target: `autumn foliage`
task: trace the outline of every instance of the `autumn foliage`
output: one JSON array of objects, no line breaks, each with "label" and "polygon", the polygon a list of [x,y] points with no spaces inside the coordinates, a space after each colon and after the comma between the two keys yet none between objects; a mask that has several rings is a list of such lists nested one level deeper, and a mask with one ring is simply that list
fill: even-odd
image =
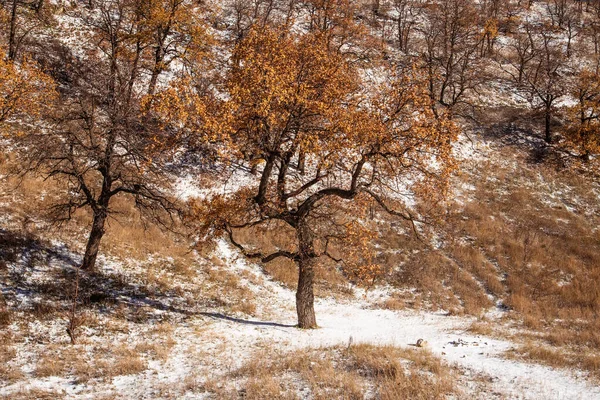
[{"label": "autumn foliage", "polygon": [[600,153],[600,77],[598,73],[587,70],[583,70],[577,78],[576,83],[572,91],[572,95],[577,101],[576,105],[572,106],[568,112],[568,117],[569,123],[566,132],[566,136],[568,143],[578,151],[585,159],[589,159],[590,155]]},{"label": "autumn foliage", "polygon": [[[412,211],[405,207],[397,210],[387,206],[385,192],[410,193],[433,204],[444,195],[449,176],[455,168],[451,145],[457,134],[456,127],[443,111],[436,108],[429,95],[425,78],[418,65],[403,67],[391,65],[376,56],[367,63],[360,63],[355,54],[338,45],[349,37],[336,34],[336,24],[330,29],[314,29],[299,33],[287,26],[253,28],[234,49],[231,68],[226,78],[227,100],[222,105],[231,116],[228,136],[242,158],[249,164],[262,164],[259,181],[255,187],[231,197],[212,199],[219,213],[216,226],[228,233],[231,240],[247,255],[267,262],[279,257],[289,258],[299,265],[297,308],[300,328],[316,327],[313,305],[313,285],[314,265],[323,256],[343,265],[347,274],[361,281],[373,281],[379,269],[373,262],[367,250],[371,235],[359,221],[370,205],[377,204],[389,212],[409,220],[413,219]],[[235,239],[235,229],[263,224],[273,220],[283,221],[296,232],[296,249],[282,249],[272,254],[263,254],[256,249],[249,249]],[[336,203],[353,202],[352,216],[338,213]],[[353,249],[336,257],[333,247]]]},{"label": "autumn foliage", "polygon": [[24,59],[20,64],[6,59],[6,55],[0,51],[0,123],[5,123],[18,118],[23,119],[36,118],[40,118],[41,114],[51,106],[56,97],[55,83],[49,76],[42,72],[38,65],[34,62],[28,59]]}]

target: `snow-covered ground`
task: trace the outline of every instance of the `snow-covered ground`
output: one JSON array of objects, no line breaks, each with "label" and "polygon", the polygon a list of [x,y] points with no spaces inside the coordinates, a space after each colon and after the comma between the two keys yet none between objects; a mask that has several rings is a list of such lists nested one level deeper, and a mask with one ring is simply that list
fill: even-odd
[{"label": "snow-covered ground", "polygon": [[[171,339],[174,344],[165,362],[150,361],[146,370],[140,373],[110,378],[103,382],[81,383],[67,377],[30,378],[27,383],[19,382],[0,389],[0,396],[11,397],[11,393],[31,389],[41,389],[62,393],[67,398],[95,398],[101,395],[115,395],[120,398],[162,398],[164,393],[159,388],[180,385],[191,377],[200,381],[213,377],[223,377],[242,366],[256,351],[267,350],[274,356],[292,350],[364,343],[414,348],[417,339],[424,339],[428,350],[460,371],[458,386],[467,398],[552,399],[600,399],[600,388],[573,372],[507,359],[503,353],[515,346],[512,342],[466,333],[475,318],[450,316],[443,312],[393,311],[374,308],[373,304],[381,302],[387,295],[386,289],[355,290],[356,298],[349,300],[317,299],[316,310],[319,330],[300,330],[295,327],[294,293],[266,276],[260,266],[246,262],[226,241],[219,241],[214,255],[225,262],[225,268],[240,278],[256,297],[258,318],[251,319],[234,317],[211,311],[197,313],[175,323]],[[205,398],[203,391],[183,391],[185,398]],[[125,341],[135,341],[136,333]]]},{"label": "snow-covered ground", "polygon": [[[473,322],[472,318],[448,316],[444,313],[393,311],[370,308],[371,301],[369,292],[363,293],[357,301],[341,302],[331,299],[317,299],[316,312],[319,326],[318,330],[300,330],[295,328],[294,293],[265,278],[263,287],[253,287],[261,303],[270,310],[271,318],[267,320],[233,318],[218,314],[195,317],[178,328],[175,333],[178,343],[167,366],[157,371],[157,378],[168,380],[184,379],[186,375],[203,369],[213,372],[221,368],[223,373],[241,366],[254,351],[267,347],[275,352],[298,349],[364,343],[404,347],[413,346],[419,338],[426,340],[428,349],[448,363],[458,366],[463,374],[461,385],[465,393],[476,398],[565,399],[600,399],[600,387],[591,385],[581,377],[566,371],[507,359],[502,354],[514,346],[512,342],[467,334],[466,329]],[[230,261],[229,266],[242,275],[253,274],[262,275],[261,269],[237,258],[224,241],[219,246],[220,253]],[[125,378],[116,383],[124,390],[140,396],[144,394],[145,384],[138,378]],[[199,363],[190,348],[220,353],[220,359],[206,358]],[[490,384],[485,392],[471,382],[472,377],[482,377]],[[386,294],[375,292],[375,298]]]}]

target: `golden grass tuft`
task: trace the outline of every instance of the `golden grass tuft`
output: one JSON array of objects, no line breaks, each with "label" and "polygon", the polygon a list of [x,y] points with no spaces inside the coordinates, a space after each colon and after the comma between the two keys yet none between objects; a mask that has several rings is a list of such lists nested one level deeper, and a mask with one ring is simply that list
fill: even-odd
[{"label": "golden grass tuft", "polygon": [[[427,352],[384,346],[358,344],[349,348],[335,347],[312,349],[304,349],[286,353],[269,349],[258,352],[242,367],[233,373],[232,377],[238,381],[243,381],[244,398],[255,399],[294,399],[301,398],[300,393],[310,393],[310,397],[318,400],[331,398],[362,399],[368,394],[381,399],[413,398],[418,399],[441,399],[458,392],[453,382],[453,371]],[[232,388],[205,388],[217,391],[220,396],[233,395]]]}]

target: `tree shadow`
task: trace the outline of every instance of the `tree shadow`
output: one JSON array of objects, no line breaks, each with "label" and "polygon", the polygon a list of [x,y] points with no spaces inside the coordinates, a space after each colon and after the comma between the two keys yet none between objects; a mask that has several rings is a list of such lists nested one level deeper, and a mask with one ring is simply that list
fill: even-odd
[{"label": "tree shadow", "polygon": [[567,166],[569,155],[560,147],[546,142],[540,132],[538,115],[533,112],[520,110],[510,107],[497,107],[483,109],[476,117],[476,125],[475,129],[480,135],[483,140],[491,141],[526,151],[526,162],[535,165],[541,164],[550,165],[560,170]]},{"label": "tree shadow", "polygon": [[150,287],[126,276],[106,272],[101,269],[91,272],[78,270],[82,259],[66,246],[54,244],[29,235],[0,228],[0,292],[10,309],[29,313],[41,319],[55,318],[58,312],[64,314],[72,305],[76,279],[79,272],[79,286],[78,303],[81,310],[92,310],[96,313],[110,315],[118,313],[129,322],[141,323],[168,318],[187,318],[200,315],[246,325],[292,328],[297,326],[272,322],[254,321],[233,317],[217,312],[205,312],[207,308],[213,309],[225,305],[216,299],[200,300],[193,304],[188,303],[184,297],[174,292]]},{"label": "tree shadow", "polygon": [[[127,281],[123,276],[107,274],[103,271],[87,272],[78,270],[81,259],[64,245],[57,245],[30,235],[4,229],[0,229],[0,292],[6,303],[11,309],[29,312],[36,312],[42,317],[51,317],[52,312],[63,312],[72,304],[76,278],[79,272],[79,289],[78,302],[81,307],[103,313],[112,313],[118,306],[125,308],[126,319],[141,322],[161,317],[157,315],[148,317],[140,315],[140,309],[173,313],[186,317],[198,313],[181,306],[183,300],[174,293],[152,289],[142,284]],[[41,304],[46,312],[39,313]],[[145,314],[156,314],[151,311]]]},{"label": "tree shadow", "polygon": [[221,313],[202,312],[198,314],[201,315],[216,319],[228,321],[246,325],[261,326],[265,326],[287,328],[296,328],[297,325],[284,324],[273,322],[255,321],[238,318],[225,315]]}]

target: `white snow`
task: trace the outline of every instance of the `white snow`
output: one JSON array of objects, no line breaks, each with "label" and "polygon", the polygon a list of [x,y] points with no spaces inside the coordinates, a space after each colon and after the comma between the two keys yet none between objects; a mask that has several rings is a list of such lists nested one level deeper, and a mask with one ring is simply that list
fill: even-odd
[{"label": "white snow", "polygon": [[[215,317],[202,317],[190,323],[204,325],[210,321],[207,333],[197,342],[189,327],[180,328],[179,337],[188,338],[190,347],[206,345],[205,336],[224,338],[224,346],[229,354],[232,368],[239,367],[248,356],[251,350],[267,345],[285,350],[307,347],[315,348],[349,343],[351,337],[353,343],[366,343],[407,347],[423,337],[429,344],[429,349],[444,360],[457,365],[474,375],[481,374],[489,377],[493,389],[509,398],[536,399],[548,398],[559,399],[591,399],[600,398],[600,388],[566,371],[507,359],[503,357],[503,352],[515,346],[511,342],[467,334],[465,330],[475,319],[450,316],[440,313],[376,310],[369,309],[369,292],[363,292],[359,299],[345,303],[330,299],[317,299],[315,307],[319,329],[313,330],[300,330],[295,328],[294,293],[267,279],[261,300],[279,311],[269,321],[255,320],[234,321]],[[222,240],[218,248],[222,255],[231,262],[231,268],[261,274],[260,268],[235,257],[235,252]],[[185,365],[185,361],[178,359],[176,366]],[[376,298],[382,297],[382,293],[374,292]]]}]

